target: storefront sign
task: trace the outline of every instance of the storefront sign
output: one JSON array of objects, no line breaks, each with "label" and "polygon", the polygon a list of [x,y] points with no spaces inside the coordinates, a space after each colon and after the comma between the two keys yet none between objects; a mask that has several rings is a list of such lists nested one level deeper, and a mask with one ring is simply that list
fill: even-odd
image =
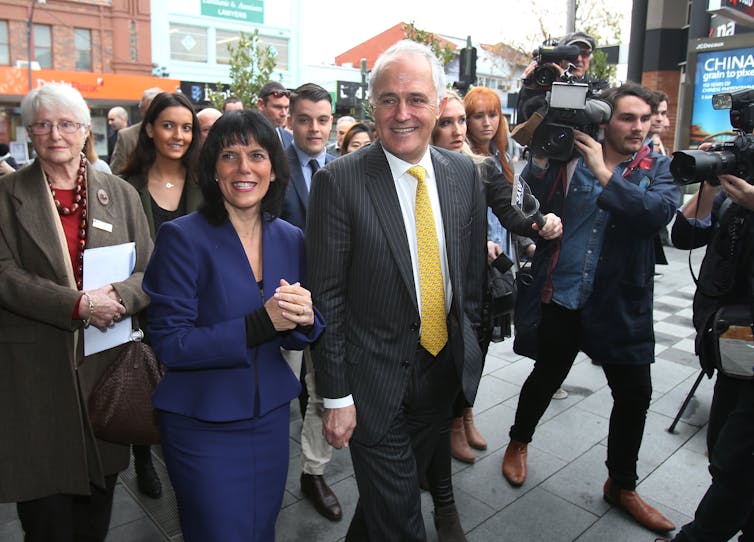
[{"label": "storefront sign", "polygon": [[708,12],[722,15],[746,26],[754,27],[754,0],[709,0],[708,7]]},{"label": "storefront sign", "polygon": [[[88,72],[53,70],[32,70],[32,88],[39,88],[49,83],[57,83],[71,86],[79,91],[85,99],[96,99],[114,101],[122,100],[133,101],[139,101],[145,88],[158,87],[168,92],[175,92],[180,86],[180,80],[133,75],[107,74]],[[9,95],[22,96],[28,94],[28,71],[24,69],[5,67],[0,67],[0,95]]]},{"label": "storefront sign", "polygon": [[264,23],[264,0],[201,0],[201,14],[203,15],[246,22],[257,23],[261,24]]}]

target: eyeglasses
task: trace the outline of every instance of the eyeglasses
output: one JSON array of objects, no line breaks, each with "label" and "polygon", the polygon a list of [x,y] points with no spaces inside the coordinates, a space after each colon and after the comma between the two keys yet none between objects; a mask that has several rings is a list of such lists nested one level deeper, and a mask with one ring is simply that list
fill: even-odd
[{"label": "eyeglasses", "polygon": [[287,90],[275,90],[265,93],[263,96],[263,98],[273,97],[277,99],[280,98],[285,97],[289,98],[291,94],[291,92]]},{"label": "eyeglasses", "polygon": [[579,51],[579,56],[584,57],[588,57],[590,56],[592,52],[591,49],[587,48],[580,48]]},{"label": "eyeglasses", "polygon": [[82,123],[64,120],[57,123],[53,123],[48,121],[38,122],[34,123],[27,127],[29,131],[32,135],[46,135],[51,133],[53,127],[56,127],[60,133],[67,134],[73,134],[82,127]]}]

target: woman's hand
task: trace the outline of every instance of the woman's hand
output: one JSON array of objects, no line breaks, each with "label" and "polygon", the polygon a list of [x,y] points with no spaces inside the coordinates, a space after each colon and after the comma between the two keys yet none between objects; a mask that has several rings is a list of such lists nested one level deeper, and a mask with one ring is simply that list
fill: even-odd
[{"label": "woman's hand", "polygon": [[290,284],[282,278],[280,284],[275,293],[264,305],[277,331],[285,331],[293,329],[299,326],[309,326],[314,324],[314,315],[312,306],[311,293],[298,283]]},{"label": "woman's hand", "polygon": [[[112,326],[115,322],[119,321],[126,311],[117,293],[111,284],[107,285],[97,289],[85,291],[79,302],[79,314],[84,320],[88,320],[90,324],[103,331]],[[90,312],[92,306],[94,311]],[[89,301],[91,299],[91,307]]]},{"label": "woman's hand", "polygon": [[503,252],[501,246],[492,241],[487,241],[487,261],[489,265]]}]

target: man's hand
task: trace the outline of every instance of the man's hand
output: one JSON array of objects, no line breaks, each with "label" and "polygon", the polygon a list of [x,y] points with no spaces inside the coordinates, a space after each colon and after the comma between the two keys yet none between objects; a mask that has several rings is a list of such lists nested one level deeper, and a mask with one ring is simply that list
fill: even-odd
[{"label": "man's hand", "polygon": [[538,231],[539,236],[547,240],[556,239],[562,235],[562,223],[560,217],[551,213],[547,213],[544,217],[545,222],[541,229],[539,227],[536,223],[532,226],[535,231]]},{"label": "man's hand", "polygon": [[746,181],[733,175],[726,174],[718,176],[721,187],[727,195],[729,199],[740,206],[745,208],[750,211],[754,211],[754,187]]},{"label": "man's hand", "polygon": [[347,447],[356,425],[356,412],[355,405],[351,405],[346,407],[330,409],[325,409],[322,417],[323,423],[323,433],[328,443],[335,448],[339,449],[343,447]]},{"label": "man's hand", "polygon": [[606,165],[604,161],[602,145],[591,137],[583,132],[575,130],[575,139],[574,143],[577,150],[584,157],[584,162],[603,187],[607,185],[612,176],[612,172]]}]

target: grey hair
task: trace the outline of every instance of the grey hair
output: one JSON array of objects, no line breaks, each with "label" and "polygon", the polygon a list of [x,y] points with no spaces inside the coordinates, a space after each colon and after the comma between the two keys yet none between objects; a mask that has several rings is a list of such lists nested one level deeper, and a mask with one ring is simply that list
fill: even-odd
[{"label": "grey hair", "polygon": [[348,123],[355,124],[356,122],[355,118],[351,116],[346,115],[346,116],[339,117],[336,123],[336,127],[339,127],[346,123]]},{"label": "grey hair", "polygon": [[91,117],[89,108],[79,91],[70,86],[57,83],[49,83],[28,93],[21,102],[21,114],[23,126],[30,126],[41,109],[56,110],[61,110],[72,116],[74,120],[85,126],[91,126]]},{"label": "grey hair", "polygon": [[379,78],[386,67],[394,60],[405,55],[411,54],[424,57],[429,62],[432,73],[432,77],[436,92],[437,98],[437,105],[439,106],[446,88],[446,78],[444,70],[440,62],[428,46],[409,40],[401,40],[389,48],[379,56],[370,74],[368,85],[370,103],[374,106],[373,95],[375,83]]}]

